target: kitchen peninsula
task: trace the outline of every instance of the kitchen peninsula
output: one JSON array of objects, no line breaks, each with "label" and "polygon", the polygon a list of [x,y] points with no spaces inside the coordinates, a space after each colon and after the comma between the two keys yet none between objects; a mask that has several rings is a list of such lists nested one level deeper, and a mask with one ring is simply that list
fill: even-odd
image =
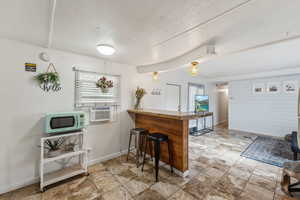
[{"label": "kitchen peninsula", "polygon": [[[163,110],[158,110],[147,109],[143,110],[128,110],[128,112],[132,117],[135,122],[135,126],[139,128],[143,128],[147,129],[151,133],[155,132],[159,132],[168,135],[171,142],[171,150],[173,154],[173,165],[184,177],[188,172],[188,146],[189,124],[189,120],[195,119],[212,115],[211,112],[204,113],[184,112],[169,111]],[[167,146],[165,143],[161,148],[161,158],[163,162],[168,163],[168,155]]]}]

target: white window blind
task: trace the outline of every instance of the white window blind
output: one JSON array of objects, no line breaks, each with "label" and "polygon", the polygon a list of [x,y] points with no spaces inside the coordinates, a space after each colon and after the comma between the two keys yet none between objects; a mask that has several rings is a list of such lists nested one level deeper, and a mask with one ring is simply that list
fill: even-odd
[{"label": "white window blind", "polygon": [[[104,74],[94,72],[90,72],[78,70],[75,69],[76,76],[75,79],[75,107],[91,107],[115,105],[119,105],[120,103],[120,76],[116,75]],[[104,76],[109,80],[113,81],[113,88],[110,88],[108,92],[107,93],[103,93],[100,88],[96,87],[96,83],[102,76]]]}]

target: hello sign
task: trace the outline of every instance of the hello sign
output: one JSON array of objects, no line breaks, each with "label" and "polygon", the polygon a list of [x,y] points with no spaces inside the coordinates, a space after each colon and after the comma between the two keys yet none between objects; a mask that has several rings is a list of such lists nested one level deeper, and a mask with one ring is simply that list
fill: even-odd
[{"label": "hello sign", "polygon": [[56,70],[54,65],[52,64],[54,63],[50,63],[48,67],[46,72],[38,74],[35,78],[39,83],[40,88],[46,92],[52,91],[56,92],[61,90],[62,88],[60,84],[60,77]]}]

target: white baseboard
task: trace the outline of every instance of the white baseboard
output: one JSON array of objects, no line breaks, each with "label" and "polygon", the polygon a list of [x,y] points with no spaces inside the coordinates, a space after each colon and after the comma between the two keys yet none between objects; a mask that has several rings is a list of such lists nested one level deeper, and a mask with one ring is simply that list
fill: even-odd
[{"label": "white baseboard", "polygon": [[88,164],[89,166],[95,164],[103,162],[117,157],[122,155],[126,154],[128,150],[123,150],[120,152],[118,152],[111,154],[95,159],[88,161]]},{"label": "white baseboard", "polygon": [[275,138],[282,138],[286,135],[278,135],[262,132],[256,131],[245,129],[229,128],[234,131],[238,131],[246,133],[251,134],[262,136],[267,136]]},{"label": "white baseboard", "polygon": [[[9,184],[1,186],[0,187],[0,194],[1,194],[15,190],[29,185],[34,184],[39,182],[39,177],[32,177],[34,178],[30,178],[21,182]],[[123,150],[120,152],[118,152],[107,155],[96,159],[90,160],[89,159],[88,164],[89,166],[94,164],[104,162],[104,161],[112,159],[117,157],[121,155],[123,155],[127,153],[127,150]]]},{"label": "white baseboard", "polygon": [[8,184],[5,185],[0,187],[0,194],[1,194],[15,190],[29,185],[34,184],[39,182],[39,177],[34,177],[36,178],[30,178],[21,182],[16,183]]},{"label": "white baseboard", "polygon": [[220,121],[215,124],[217,125],[227,122],[227,120],[222,120],[224,121]]}]

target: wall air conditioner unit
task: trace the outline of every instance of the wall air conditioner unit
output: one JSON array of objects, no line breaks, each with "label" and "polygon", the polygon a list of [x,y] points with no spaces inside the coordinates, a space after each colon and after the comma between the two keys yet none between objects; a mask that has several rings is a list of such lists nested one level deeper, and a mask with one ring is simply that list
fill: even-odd
[{"label": "wall air conditioner unit", "polygon": [[90,110],[90,121],[93,122],[98,122],[109,121],[113,121],[113,111],[112,107],[103,107],[99,108],[95,108]]}]

